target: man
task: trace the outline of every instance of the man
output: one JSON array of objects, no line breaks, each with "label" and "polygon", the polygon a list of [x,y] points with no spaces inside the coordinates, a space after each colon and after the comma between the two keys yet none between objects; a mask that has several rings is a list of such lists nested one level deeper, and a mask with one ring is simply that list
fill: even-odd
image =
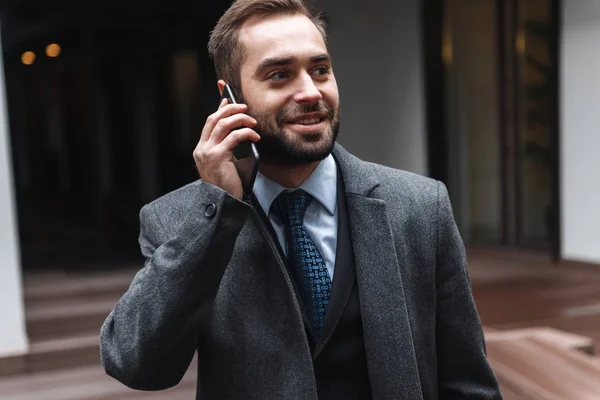
[{"label": "man", "polygon": [[[101,333],[101,360],[107,373],[133,389],[160,390],[177,385],[198,351],[197,399],[501,399],[496,379],[487,361],[480,322],[470,290],[464,248],[456,228],[445,187],[435,180],[361,161],[336,144],[340,117],[339,97],[322,20],[309,12],[301,0],[239,0],[222,16],[212,34],[208,46],[219,76],[219,89],[229,82],[242,105],[222,103],[206,122],[193,156],[202,179],[168,194],[141,208],[140,246],[147,262],[103,325]],[[235,146],[246,139],[257,143],[261,158],[260,172],[251,197],[245,197],[232,159]]]}]

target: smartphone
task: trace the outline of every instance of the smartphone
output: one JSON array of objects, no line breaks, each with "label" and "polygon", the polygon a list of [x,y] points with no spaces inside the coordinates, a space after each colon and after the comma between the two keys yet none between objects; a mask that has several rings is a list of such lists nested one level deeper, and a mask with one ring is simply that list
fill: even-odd
[{"label": "smartphone", "polygon": [[[244,193],[247,195],[251,195],[259,166],[259,154],[254,142],[246,141],[239,144],[234,150],[234,163],[241,180]],[[237,104],[235,98],[229,85],[225,84],[221,98],[221,102],[225,98],[227,98],[230,104]]]}]

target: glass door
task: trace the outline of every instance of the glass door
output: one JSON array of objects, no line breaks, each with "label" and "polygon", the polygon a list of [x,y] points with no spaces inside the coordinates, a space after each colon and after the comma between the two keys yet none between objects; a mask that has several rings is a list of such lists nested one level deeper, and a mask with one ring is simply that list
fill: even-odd
[{"label": "glass door", "polygon": [[[447,183],[458,226],[466,243],[472,245],[505,245],[548,250],[558,256],[558,204],[557,65],[557,0],[430,0],[424,5],[426,57],[427,62],[430,157],[432,176]],[[435,96],[441,93],[444,101],[436,103]],[[437,23],[442,29],[429,27]],[[440,117],[445,123],[436,125]],[[441,11],[436,15],[436,4]],[[436,43],[435,34],[441,38]]]}]

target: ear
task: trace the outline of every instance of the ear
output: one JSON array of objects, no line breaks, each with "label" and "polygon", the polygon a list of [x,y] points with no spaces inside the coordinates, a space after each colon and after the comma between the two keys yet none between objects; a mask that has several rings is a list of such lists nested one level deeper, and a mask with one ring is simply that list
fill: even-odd
[{"label": "ear", "polygon": [[217,83],[219,90],[221,96],[223,93],[224,88],[226,84],[226,82],[224,80],[220,79]]}]

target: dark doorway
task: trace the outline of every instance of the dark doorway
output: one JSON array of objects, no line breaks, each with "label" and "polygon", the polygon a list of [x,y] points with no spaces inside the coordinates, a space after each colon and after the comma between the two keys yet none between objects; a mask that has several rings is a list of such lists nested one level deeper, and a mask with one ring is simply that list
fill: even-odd
[{"label": "dark doorway", "polygon": [[140,258],[137,237],[139,230],[138,212],[142,205],[197,178],[192,156],[203,123],[218,103],[216,79],[205,48],[209,32],[229,2],[178,2],[176,10],[168,1],[140,2],[91,2],[84,8],[45,6],[24,1],[14,7],[2,9],[1,20],[8,103],[21,248],[24,268],[104,268],[118,266]]}]

